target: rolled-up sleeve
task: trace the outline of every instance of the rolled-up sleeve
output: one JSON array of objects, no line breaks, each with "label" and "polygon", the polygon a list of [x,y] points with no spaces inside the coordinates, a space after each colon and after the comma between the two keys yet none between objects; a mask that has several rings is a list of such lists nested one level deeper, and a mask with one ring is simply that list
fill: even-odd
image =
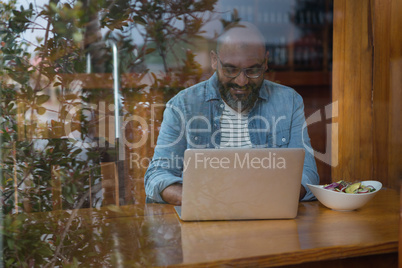
[{"label": "rolled-up sleeve", "polygon": [[295,92],[294,94],[293,111],[291,125],[291,137],[289,147],[300,148],[305,148],[305,158],[303,170],[302,181],[302,185],[306,190],[306,194],[302,200],[303,201],[312,200],[316,198],[312,193],[307,186],[307,184],[319,184],[319,176],[317,170],[315,159],[313,153],[311,149],[310,139],[308,133],[305,121],[304,106],[303,101],[301,96]]},{"label": "rolled-up sleeve", "polygon": [[163,120],[152,160],[145,174],[144,182],[147,199],[154,202],[165,203],[161,197],[160,193],[167,187],[175,183],[182,183],[183,155],[186,148],[185,125],[185,120],[183,110],[179,109],[175,103],[175,101],[167,102],[163,117]]}]

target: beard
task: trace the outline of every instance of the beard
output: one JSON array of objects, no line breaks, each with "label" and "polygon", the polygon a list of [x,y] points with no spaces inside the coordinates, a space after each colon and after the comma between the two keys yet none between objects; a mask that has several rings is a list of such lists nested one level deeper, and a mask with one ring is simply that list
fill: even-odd
[{"label": "beard", "polygon": [[[227,105],[236,111],[240,112],[245,111],[251,109],[254,105],[258,98],[260,89],[262,82],[262,80],[260,84],[251,84],[241,87],[234,83],[229,83],[225,84],[221,83],[218,76],[218,85],[219,91],[223,100],[227,103]],[[230,91],[231,88],[242,90],[250,93],[248,95],[244,94],[238,94],[233,96]]]}]

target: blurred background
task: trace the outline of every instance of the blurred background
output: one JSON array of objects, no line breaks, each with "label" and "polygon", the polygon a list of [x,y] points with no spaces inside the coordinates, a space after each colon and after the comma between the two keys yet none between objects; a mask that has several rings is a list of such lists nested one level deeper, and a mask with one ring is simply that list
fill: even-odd
[{"label": "blurred background", "polygon": [[[215,48],[216,39],[228,24],[243,21],[253,22],[263,32],[270,57],[265,78],[294,88],[304,99],[308,131],[322,184],[343,179],[349,181],[380,180],[384,187],[398,188],[402,177],[401,115],[402,55],[400,1],[390,0],[130,0],[45,1],[3,0],[0,4],[0,114],[1,241],[4,265],[11,266],[79,265],[84,262],[106,266],[111,264],[109,252],[103,247],[102,232],[118,206],[145,203],[143,176],[153,155],[165,103],[180,91],[212,76],[209,52]],[[152,223],[141,227],[142,232],[156,232],[164,223]],[[91,211],[88,222],[75,218],[77,208],[83,213]],[[94,231],[90,234],[83,234],[82,227],[88,223]],[[93,217],[102,207],[107,207],[106,213]],[[131,245],[141,254],[142,244]]]},{"label": "blurred background", "polygon": [[[2,3],[1,61],[2,67],[2,144],[4,195],[4,212],[39,211],[73,208],[81,200],[85,208],[110,204],[144,203],[143,175],[152,156],[162,116],[163,105],[180,90],[208,78],[212,75],[208,53],[215,48],[216,38],[229,23],[247,21],[254,23],[263,33],[270,56],[266,78],[295,88],[304,97],[306,118],[315,113],[324,113],[324,107],[331,103],[332,31],[333,1],[285,0],[247,1],[205,0],[201,1],[74,1],[46,2],[10,1]],[[330,117],[308,126],[313,149],[323,153],[329,152],[327,126],[331,121]],[[330,182],[330,162],[317,161],[322,182]]]}]

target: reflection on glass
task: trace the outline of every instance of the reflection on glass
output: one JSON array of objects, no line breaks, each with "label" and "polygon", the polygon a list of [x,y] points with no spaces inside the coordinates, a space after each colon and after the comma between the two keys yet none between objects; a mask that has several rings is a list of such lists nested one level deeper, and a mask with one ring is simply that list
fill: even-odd
[{"label": "reflection on glass", "polygon": [[[57,4],[52,1],[38,1],[21,5],[15,0],[0,2],[0,16],[1,164],[4,262],[9,266],[31,265],[92,263],[107,266],[119,261],[118,257],[112,257],[114,246],[125,249],[124,245],[113,244],[113,237],[122,237],[128,233],[134,246],[126,248],[135,252],[144,246],[132,232],[123,233],[107,221],[108,210],[93,211],[84,217],[75,209],[98,208],[108,205],[144,204],[143,176],[152,155],[162,118],[164,104],[179,91],[210,76],[209,51],[214,47],[215,37],[228,23],[240,20],[252,21],[266,31],[267,47],[270,52],[270,68],[276,72],[304,70],[330,70],[331,32],[331,1],[319,1],[318,5],[310,1],[232,1],[218,0],[182,1],[118,1],[110,5],[110,1],[65,1]],[[113,90],[113,57],[110,42],[116,43],[119,55],[119,92],[123,99],[121,110],[117,113]],[[141,225],[144,232],[158,231],[162,222]],[[116,114],[121,116],[121,137],[116,137]],[[177,230],[173,230],[172,237],[177,237]],[[89,248],[87,241],[95,241]],[[131,224],[127,218],[127,231]]]},{"label": "reflection on glass", "polygon": [[237,258],[245,258],[255,256],[262,256],[268,252],[273,253],[282,253],[300,250],[297,228],[297,223],[293,220],[276,220],[272,221],[254,221],[248,222],[248,226],[246,229],[243,221],[228,221],[196,223],[181,222],[181,235],[183,254],[183,261],[186,263],[200,263],[210,261],[215,261],[225,259],[231,259],[235,256]]}]

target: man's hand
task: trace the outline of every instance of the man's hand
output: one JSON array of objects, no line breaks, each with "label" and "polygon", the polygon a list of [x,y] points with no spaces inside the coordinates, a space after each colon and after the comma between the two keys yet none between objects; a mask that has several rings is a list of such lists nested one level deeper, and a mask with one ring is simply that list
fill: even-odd
[{"label": "man's hand", "polygon": [[301,185],[300,192],[299,200],[300,200],[306,195],[306,191],[303,185]]},{"label": "man's hand", "polygon": [[181,206],[182,198],[182,184],[176,183],[177,184],[173,184],[167,187],[161,192],[161,196],[164,201],[170,204]]}]

